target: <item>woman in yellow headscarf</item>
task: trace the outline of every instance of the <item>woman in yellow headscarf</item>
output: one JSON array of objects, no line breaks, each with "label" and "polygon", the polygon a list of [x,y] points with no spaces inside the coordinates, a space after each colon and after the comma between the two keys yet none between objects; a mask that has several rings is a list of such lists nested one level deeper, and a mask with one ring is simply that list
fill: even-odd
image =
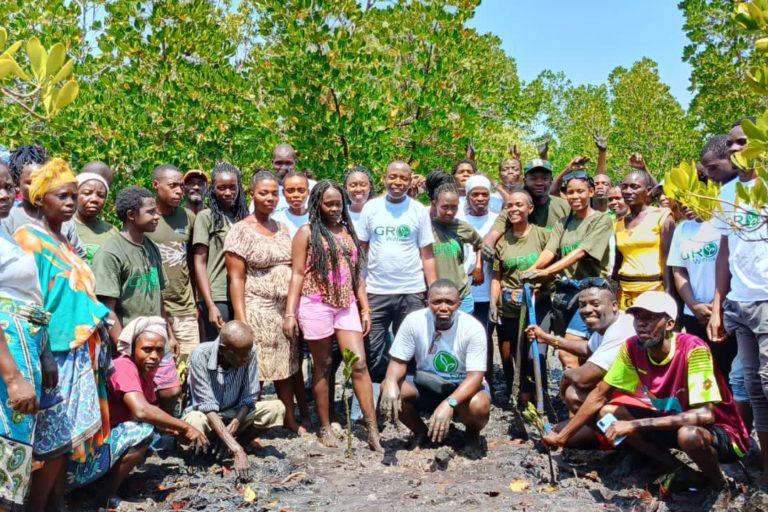
[{"label": "woman in yellow headscarf", "polygon": [[106,396],[105,373],[110,362],[106,342],[107,338],[104,322],[110,311],[95,297],[95,278],[87,264],[77,256],[61,230],[63,224],[73,218],[77,205],[77,181],[69,166],[62,159],[54,158],[33,173],[29,193],[30,200],[42,214],[41,223],[28,224],[16,230],[14,237],[21,248],[34,256],[38,271],[44,307],[51,315],[48,330],[49,344],[56,366],[43,368],[44,374],[58,373],[54,387],[43,386],[34,443],[34,459],[45,464],[33,473],[28,507],[31,511],[58,508],[62,503],[68,456],[75,460],[85,460],[87,453],[103,443],[110,432]]}]

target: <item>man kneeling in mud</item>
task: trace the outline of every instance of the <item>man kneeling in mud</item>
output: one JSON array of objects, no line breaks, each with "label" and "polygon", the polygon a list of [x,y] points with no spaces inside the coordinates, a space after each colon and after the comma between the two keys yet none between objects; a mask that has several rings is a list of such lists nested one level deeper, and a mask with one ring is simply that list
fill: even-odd
[{"label": "man kneeling in mud", "polygon": [[[577,413],[559,432],[546,435],[542,441],[551,446],[585,447],[594,442],[596,432],[585,426],[599,415],[599,426],[610,444],[616,445],[623,441],[636,450],[658,461],[671,475],[662,484],[666,490],[698,485],[702,481],[728,492],[719,463],[738,461],[749,448],[748,434],[736,410],[730,390],[715,364],[707,343],[693,335],[673,332],[678,307],[673,298],[665,293],[653,291],[641,294],[627,313],[633,315],[636,335],[627,340],[603,381],[590,393]],[[669,448],[683,450],[699,468],[702,473],[695,473],[671,454]]]},{"label": "man kneeling in mud", "polygon": [[[451,280],[439,279],[431,285],[428,292],[428,307],[409,314],[400,326],[389,353],[391,358],[382,387],[381,409],[391,419],[399,418],[414,434],[413,447],[418,446],[428,438],[435,442],[441,442],[446,438],[454,415],[466,426],[466,447],[469,455],[481,456],[480,433],[488,422],[491,400],[485,380],[487,342],[485,329],[472,315],[459,311],[460,299],[456,285]],[[410,361],[415,363],[415,374],[407,375]],[[421,412],[431,415],[426,425],[421,418]]]}]

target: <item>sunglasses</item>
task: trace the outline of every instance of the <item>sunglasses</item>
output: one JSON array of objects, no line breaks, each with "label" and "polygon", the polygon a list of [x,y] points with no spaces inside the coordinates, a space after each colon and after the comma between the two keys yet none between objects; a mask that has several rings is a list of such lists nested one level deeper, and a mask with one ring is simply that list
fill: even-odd
[{"label": "sunglasses", "polygon": [[594,287],[610,289],[610,283],[607,278],[595,277],[583,278],[585,279],[580,280],[578,288],[579,290],[583,290]]},{"label": "sunglasses", "polygon": [[570,172],[563,177],[563,183],[566,184],[570,181],[574,179],[578,179],[587,180],[590,178],[589,177],[586,170],[575,170]]}]

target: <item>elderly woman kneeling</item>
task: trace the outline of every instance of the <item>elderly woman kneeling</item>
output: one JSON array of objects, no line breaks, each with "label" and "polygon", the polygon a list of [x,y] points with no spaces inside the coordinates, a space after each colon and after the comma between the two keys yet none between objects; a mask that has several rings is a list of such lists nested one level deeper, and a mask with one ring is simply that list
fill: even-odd
[{"label": "elderly woman kneeling", "polygon": [[74,489],[106,476],[107,482],[103,488],[106,495],[108,509],[118,505],[117,491],[124,479],[144,458],[155,429],[180,436],[194,448],[206,450],[209,443],[206,436],[189,424],[173,417],[154,405],[157,401],[154,390],[153,377],[163,357],[168,335],[165,320],[160,317],[138,317],[125,326],[118,340],[119,357],[114,360],[115,371],[110,375],[108,383],[108,398],[111,433],[104,445],[92,451],[84,463],[70,462],[68,474],[68,486]]}]

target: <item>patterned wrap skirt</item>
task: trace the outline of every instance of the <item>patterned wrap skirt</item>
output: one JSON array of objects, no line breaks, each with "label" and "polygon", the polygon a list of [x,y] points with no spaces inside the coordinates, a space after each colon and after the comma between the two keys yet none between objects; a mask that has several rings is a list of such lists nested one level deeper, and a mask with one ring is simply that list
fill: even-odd
[{"label": "patterned wrap skirt", "polygon": [[52,352],[58,367],[58,384],[54,389],[43,388],[40,403],[35,436],[34,451],[35,459],[43,461],[69,454],[73,460],[84,462],[88,455],[103,445],[110,432],[106,385],[111,364],[108,355],[108,347],[105,342],[106,330],[101,324],[94,330],[86,341],[78,347],[66,352]]},{"label": "patterned wrap skirt", "polygon": [[106,475],[113,466],[128,452],[149,445],[154,432],[153,426],[145,422],[127,421],[120,424],[111,429],[109,436],[104,443],[88,453],[83,462],[70,460],[68,464],[67,481],[67,487],[73,489],[86,485]]},{"label": "patterned wrap skirt", "polygon": [[[9,398],[6,385],[1,385],[0,390],[0,507],[12,510],[22,510],[28,492],[32,469],[33,447],[36,423],[36,416],[15,412],[9,405]],[[38,305],[21,303],[0,297],[0,323],[9,352],[23,378],[33,385],[39,398],[41,390],[41,367],[40,356],[46,342],[46,326],[50,316]]]}]

